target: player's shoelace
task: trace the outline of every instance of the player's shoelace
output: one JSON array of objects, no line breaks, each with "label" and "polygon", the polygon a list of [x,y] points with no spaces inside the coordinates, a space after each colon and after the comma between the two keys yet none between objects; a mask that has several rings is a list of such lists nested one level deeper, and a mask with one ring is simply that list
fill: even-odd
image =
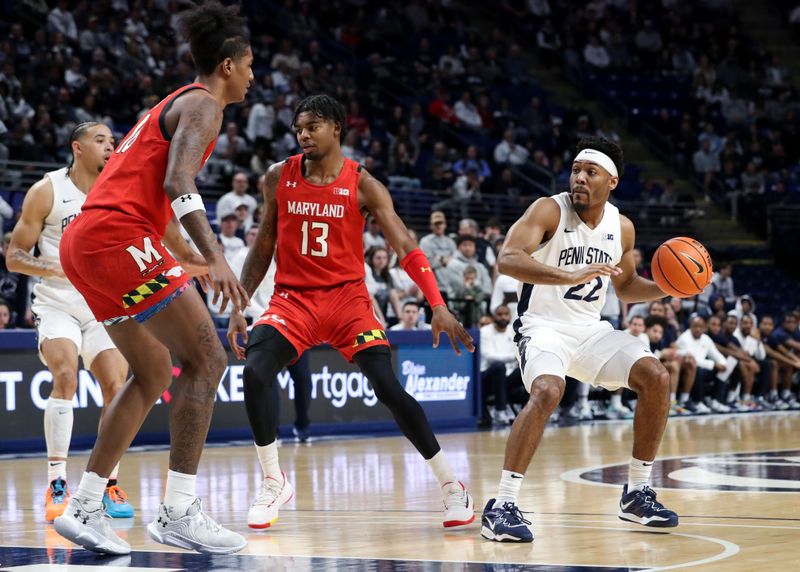
[{"label": "player's shoelace", "polygon": [[657,501],[657,493],[648,486],[646,486],[641,490],[637,492],[641,493],[638,495],[643,502],[646,507],[648,504],[651,509],[658,511],[664,509],[664,507],[661,503]]},{"label": "player's shoelace", "polygon": [[446,508],[451,508],[457,506],[467,506],[468,498],[467,492],[461,483],[455,483],[450,485],[449,489],[445,495],[444,502]]},{"label": "player's shoelace", "polygon": [[201,510],[199,513],[203,526],[213,533],[219,533],[223,527],[212,518]]},{"label": "player's shoelace", "polygon": [[530,525],[532,524],[532,522],[524,518],[522,511],[512,502],[506,502],[501,506],[502,512],[499,518],[511,526],[517,526],[521,524]]},{"label": "player's shoelace", "polygon": [[113,503],[123,503],[127,502],[127,495],[119,486],[115,485],[107,488],[109,497]]},{"label": "player's shoelace", "polygon": [[267,478],[262,481],[260,494],[256,499],[254,503],[256,505],[261,505],[270,506],[281,493],[285,482],[279,482],[272,478]]}]

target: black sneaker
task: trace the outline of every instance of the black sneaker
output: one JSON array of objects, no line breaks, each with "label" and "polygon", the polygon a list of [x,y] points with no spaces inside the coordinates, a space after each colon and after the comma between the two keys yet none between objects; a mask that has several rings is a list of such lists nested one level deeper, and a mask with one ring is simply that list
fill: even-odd
[{"label": "black sneaker", "polygon": [[295,425],[293,428],[293,434],[299,443],[303,443],[310,442],[311,438],[310,432],[308,427],[304,428],[301,428]]},{"label": "black sneaker", "polygon": [[679,518],[676,513],[666,508],[656,500],[656,494],[650,487],[645,487],[641,490],[635,490],[628,493],[626,482],[619,505],[620,509],[618,518],[651,527],[676,527],[679,523]]},{"label": "black sneaker", "polygon": [[490,540],[502,542],[533,542],[534,534],[530,526],[532,523],[524,518],[519,508],[512,502],[505,502],[500,506],[495,507],[495,499],[490,499],[485,507],[482,518],[481,536]]}]

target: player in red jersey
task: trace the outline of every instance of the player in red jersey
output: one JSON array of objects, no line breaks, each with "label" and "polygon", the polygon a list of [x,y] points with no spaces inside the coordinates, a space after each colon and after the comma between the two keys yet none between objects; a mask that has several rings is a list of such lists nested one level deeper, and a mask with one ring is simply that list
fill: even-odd
[{"label": "player in red jersey", "polygon": [[427,461],[440,484],[445,507],[444,527],[467,525],[474,520],[473,500],[455,475],[437,441],[421,406],[405,391],[394,374],[387,337],[373,310],[364,280],[363,235],[365,211],[373,214],[411,277],[420,286],[433,310],[432,328],[435,348],[444,331],[459,355],[458,340],[470,351],[474,351],[471,337],[447,309],[440,294],[430,264],[395,211],[388,190],[357,163],[342,156],[341,143],[344,133],[345,111],[341,103],[326,95],[314,95],[299,102],[293,122],[302,153],[270,167],[262,190],[265,208],[257,240],[249,252],[242,274],[242,286],[251,294],[262,281],[277,245],[275,289],[268,308],[252,330],[246,352],[239,344],[240,333],[248,343],[244,318],[239,310],[232,312],[228,334],[229,343],[240,359],[246,357],[244,380],[245,403],[264,475],[260,493],[248,514],[249,527],[265,529],[277,520],[280,507],[291,499],[294,490],[279,467],[276,437],[277,420],[273,407],[272,387],[279,371],[309,348],[325,341],[336,347],[348,361],[354,361],[369,379],[379,400],[389,408],[401,430]]},{"label": "player in red jersey", "polygon": [[[103,322],[112,340],[129,362],[133,375],[109,406],[78,490],[54,525],[59,534],[91,550],[111,554],[128,554],[131,547],[111,530],[100,503],[108,475],[135,436],[150,409],[172,381],[171,354],[183,368],[172,389],[170,408],[171,447],[165,496],[154,521],[148,527],[149,535],[158,542],[208,553],[231,553],[246,545],[244,537],[222,527],[205,514],[195,492],[196,472],[209,426],[217,387],[227,359],[203,299],[189,284],[188,270],[201,268],[216,294],[240,309],[248,304],[248,297],[229,268],[209,224],[194,179],[214,147],[226,104],[243,101],[252,78],[252,51],[242,32],[243,20],[237,8],[209,2],[182,14],[181,25],[199,73],[197,82],[176,90],[148,112],[121,142],[92,189],[78,218],[68,227],[61,242],[60,255],[64,272],[85,298],[97,320]],[[203,256],[193,254],[172,223],[173,214],[184,226]]]}]

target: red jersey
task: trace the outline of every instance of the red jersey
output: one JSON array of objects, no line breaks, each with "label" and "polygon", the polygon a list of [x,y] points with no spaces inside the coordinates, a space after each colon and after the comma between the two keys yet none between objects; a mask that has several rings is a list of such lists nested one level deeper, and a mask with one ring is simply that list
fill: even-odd
[{"label": "red jersey", "polygon": [[[99,241],[108,242],[123,240],[131,236],[155,235],[161,238],[173,214],[171,200],[163,190],[171,138],[166,130],[165,117],[177,97],[191,90],[207,88],[199,83],[193,83],[180,88],[169,95],[144,115],[132,130],[126,135],[108,161],[82,207],[82,228],[91,227]],[[216,138],[206,149],[203,158],[203,165],[214,149]]]},{"label": "red jersey", "polygon": [[329,287],[364,278],[363,236],[364,220],[359,208],[358,194],[361,166],[346,157],[340,173],[333,182],[319,186],[306,181],[302,173],[303,155],[294,155],[285,161],[276,193],[277,209],[276,285],[294,288],[314,288]]}]

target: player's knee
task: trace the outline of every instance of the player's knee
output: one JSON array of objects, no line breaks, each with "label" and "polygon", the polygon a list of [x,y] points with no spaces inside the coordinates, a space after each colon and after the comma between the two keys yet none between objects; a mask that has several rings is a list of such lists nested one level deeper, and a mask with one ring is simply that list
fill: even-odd
[{"label": "player's knee", "polygon": [[531,386],[531,400],[540,403],[546,407],[552,409],[556,407],[560,401],[563,395],[565,387],[565,380],[557,377],[549,376],[542,376],[535,379]]},{"label": "player's knee", "polygon": [[670,387],[670,376],[668,371],[660,361],[650,358],[646,358],[638,361],[631,370],[628,382],[631,389],[638,393],[668,394]]},{"label": "player's knee", "polygon": [[60,398],[71,399],[74,395],[77,389],[77,370],[72,364],[60,364],[55,366],[51,366],[50,370],[53,377],[53,387],[54,392],[65,396]]}]

